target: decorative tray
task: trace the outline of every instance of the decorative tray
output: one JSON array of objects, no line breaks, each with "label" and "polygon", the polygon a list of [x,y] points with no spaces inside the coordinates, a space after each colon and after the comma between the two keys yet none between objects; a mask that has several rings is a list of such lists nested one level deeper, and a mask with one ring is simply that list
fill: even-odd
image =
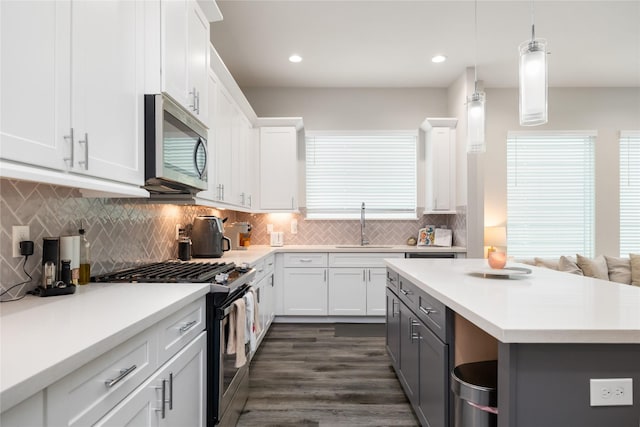
[{"label": "decorative tray", "polygon": [[507,267],[500,269],[495,269],[488,267],[476,269],[468,271],[469,273],[477,275],[488,276],[496,276],[503,277],[507,278],[511,276],[516,276],[520,277],[528,275],[532,273],[532,269],[521,267]]}]

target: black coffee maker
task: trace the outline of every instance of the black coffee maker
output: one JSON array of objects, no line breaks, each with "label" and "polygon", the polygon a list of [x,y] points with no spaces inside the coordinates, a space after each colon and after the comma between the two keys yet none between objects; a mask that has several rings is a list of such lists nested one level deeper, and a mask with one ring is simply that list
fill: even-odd
[{"label": "black coffee maker", "polygon": [[231,249],[231,241],[224,234],[223,219],[215,216],[199,216],[194,219],[191,232],[192,252],[192,256],[198,258],[218,258],[222,257],[223,253]]}]

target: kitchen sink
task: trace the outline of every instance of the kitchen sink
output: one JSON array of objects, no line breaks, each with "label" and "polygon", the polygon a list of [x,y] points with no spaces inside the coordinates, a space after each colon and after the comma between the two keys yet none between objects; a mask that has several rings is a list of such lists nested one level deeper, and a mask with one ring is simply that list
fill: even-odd
[{"label": "kitchen sink", "polygon": [[381,248],[392,248],[395,246],[387,245],[336,245],[335,248],[363,249],[368,248],[374,248],[372,249]]}]

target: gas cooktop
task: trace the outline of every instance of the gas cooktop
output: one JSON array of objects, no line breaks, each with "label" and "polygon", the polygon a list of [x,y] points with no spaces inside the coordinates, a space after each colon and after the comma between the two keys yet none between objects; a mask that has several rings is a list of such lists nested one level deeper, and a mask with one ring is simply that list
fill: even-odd
[{"label": "gas cooktop", "polygon": [[[155,263],[147,264],[115,272],[95,276],[90,279],[94,282],[125,282],[132,283],[141,282],[164,283],[216,283],[229,285],[252,271],[247,268],[239,267],[234,263],[215,262],[211,263],[201,262],[186,262],[169,260]],[[247,278],[241,282],[248,282]]]}]

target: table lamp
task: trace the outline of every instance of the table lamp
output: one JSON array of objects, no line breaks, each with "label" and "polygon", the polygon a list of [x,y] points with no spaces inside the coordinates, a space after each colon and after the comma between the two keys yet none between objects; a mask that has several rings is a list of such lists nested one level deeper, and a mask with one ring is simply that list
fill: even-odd
[{"label": "table lamp", "polygon": [[496,246],[501,247],[507,247],[506,236],[506,227],[500,226],[495,226],[493,227],[485,227],[484,234],[484,244],[489,247],[487,251],[487,259],[490,253],[496,251]]}]

